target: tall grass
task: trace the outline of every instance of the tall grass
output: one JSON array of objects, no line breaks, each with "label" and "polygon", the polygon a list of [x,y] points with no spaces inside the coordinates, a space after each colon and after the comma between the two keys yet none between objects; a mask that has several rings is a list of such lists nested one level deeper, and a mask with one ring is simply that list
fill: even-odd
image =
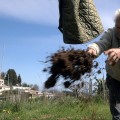
[{"label": "tall grass", "polygon": [[54,99],[50,99],[42,98],[44,99],[39,98],[35,100],[33,100],[26,102],[14,102],[6,101],[0,102],[0,120],[110,120],[111,118],[110,112],[109,111],[108,102],[103,101],[102,99],[98,99],[98,97],[85,99],[79,99],[72,97],[66,96],[68,97],[62,97]]}]

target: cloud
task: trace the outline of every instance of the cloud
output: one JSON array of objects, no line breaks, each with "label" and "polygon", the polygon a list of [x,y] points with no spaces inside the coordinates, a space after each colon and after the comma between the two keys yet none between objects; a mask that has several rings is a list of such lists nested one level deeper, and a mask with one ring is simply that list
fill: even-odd
[{"label": "cloud", "polygon": [[[43,24],[49,25],[53,25],[57,26],[58,24],[58,19],[59,15],[58,8],[58,0],[0,0],[0,15],[4,15],[20,19],[28,21],[36,22],[45,25]],[[100,14],[101,19],[104,26],[106,28],[110,27],[114,25],[113,20],[113,15],[115,11],[115,10],[119,8],[119,4],[120,2],[119,0],[109,1],[111,0],[106,0],[104,4],[102,3],[105,1],[101,0],[94,0],[96,6],[98,11]]]},{"label": "cloud", "polygon": [[31,21],[44,24],[48,24],[57,25],[58,23],[58,1],[56,0],[0,0],[0,15],[4,15],[12,17],[17,18],[24,20]]}]

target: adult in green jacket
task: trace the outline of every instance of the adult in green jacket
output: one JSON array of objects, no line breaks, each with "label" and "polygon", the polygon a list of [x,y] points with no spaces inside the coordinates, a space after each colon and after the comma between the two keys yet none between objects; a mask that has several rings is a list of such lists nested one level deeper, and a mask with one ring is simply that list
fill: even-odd
[{"label": "adult in green jacket", "polygon": [[118,9],[115,13],[115,19],[114,17],[115,25],[114,27],[109,29],[105,32],[104,33],[100,40],[97,42],[90,44],[88,48],[88,53],[94,55],[98,57],[100,54],[104,52],[106,56],[107,54],[108,56],[108,58],[106,62],[106,69],[107,75],[106,82],[109,90],[109,94],[110,108],[112,116],[113,117],[112,120],[120,120],[120,9]]}]

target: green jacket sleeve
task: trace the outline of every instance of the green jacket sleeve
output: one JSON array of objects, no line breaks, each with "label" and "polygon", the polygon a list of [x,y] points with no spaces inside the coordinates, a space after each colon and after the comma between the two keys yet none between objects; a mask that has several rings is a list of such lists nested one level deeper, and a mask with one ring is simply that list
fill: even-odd
[{"label": "green jacket sleeve", "polygon": [[94,42],[99,46],[100,52],[99,54],[100,54],[105,51],[111,48],[112,46],[112,42],[113,30],[112,29],[108,29],[108,30],[104,32],[103,36],[101,38],[98,42]]}]

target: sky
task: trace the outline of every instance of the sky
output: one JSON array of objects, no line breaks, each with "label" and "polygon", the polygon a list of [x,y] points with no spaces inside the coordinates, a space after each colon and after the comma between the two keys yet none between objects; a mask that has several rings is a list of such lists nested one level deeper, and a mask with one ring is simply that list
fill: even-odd
[{"label": "sky", "polygon": [[[38,61],[45,61],[47,56],[48,56],[55,52],[62,46],[69,47],[69,45],[68,44],[64,44],[63,40],[62,35],[57,28],[58,26],[59,13],[58,8],[58,0],[0,0],[0,69],[5,72],[9,69],[13,69],[16,71],[17,75],[20,74],[22,79],[22,82],[25,82],[29,84],[37,84],[42,88],[44,82],[47,78],[49,74],[41,72],[46,65],[43,63]],[[114,26],[113,18],[114,20],[114,13],[118,8],[119,10],[120,0],[94,0],[95,5],[97,9],[103,24],[105,30],[106,30],[110,27]],[[91,42],[86,43],[88,44],[82,44],[74,45],[72,46],[78,49],[87,48],[85,47],[91,43]],[[104,56],[98,58],[100,62],[102,59],[103,61]],[[99,37],[91,41],[99,40],[100,37]]]}]

